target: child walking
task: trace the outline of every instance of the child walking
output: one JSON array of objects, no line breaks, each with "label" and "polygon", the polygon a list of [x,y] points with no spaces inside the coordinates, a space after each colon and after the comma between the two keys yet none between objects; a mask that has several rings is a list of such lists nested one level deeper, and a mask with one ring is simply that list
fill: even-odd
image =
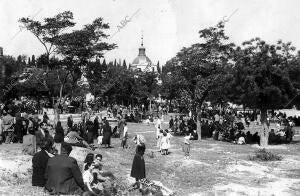
[{"label": "child walking", "polygon": [[191,134],[187,133],[186,132],[186,136],[184,138],[183,150],[184,154],[184,159],[189,159],[190,155],[189,156],[190,150],[190,142]]}]

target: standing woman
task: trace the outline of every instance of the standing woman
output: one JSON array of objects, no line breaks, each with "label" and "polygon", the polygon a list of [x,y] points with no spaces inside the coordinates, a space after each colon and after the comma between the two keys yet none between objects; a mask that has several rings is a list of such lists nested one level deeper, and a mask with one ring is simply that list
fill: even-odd
[{"label": "standing woman", "polygon": [[64,140],[64,131],[60,121],[58,121],[56,127],[55,126],[55,131],[54,142],[57,143],[62,143]]},{"label": "standing woman", "polygon": [[94,139],[97,139],[98,135],[99,137],[98,131],[100,127],[99,118],[97,115],[94,120],[94,126],[93,133]]},{"label": "standing woman", "polygon": [[112,132],[111,128],[108,121],[106,119],[105,124],[103,128],[103,139],[102,144],[106,145],[104,146],[107,147],[111,147],[110,144],[110,140]]},{"label": "standing woman", "polygon": [[87,135],[88,139],[87,140],[88,144],[92,144],[94,141],[93,142],[94,138],[94,124],[88,117],[88,119],[86,123],[87,129]]},{"label": "standing woman", "polygon": [[145,145],[137,145],[136,154],[135,154],[132,166],[131,173],[131,177],[135,178],[136,180],[135,187],[140,189],[140,192],[142,188],[140,182],[141,179],[146,178],[145,165],[144,157],[143,156],[146,148]]},{"label": "standing woman", "polygon": [[67,125],[69,129],[72,129],[73,125],[73,121],[72,116],[71,114],[67,119]]},{"label": "standing woman", "polygon": [[14,133],[16,137],[17,142],[22,143],[23,137],[23,125],[21,115],[22,114],[18,113],[16,115],[14,129]]}]

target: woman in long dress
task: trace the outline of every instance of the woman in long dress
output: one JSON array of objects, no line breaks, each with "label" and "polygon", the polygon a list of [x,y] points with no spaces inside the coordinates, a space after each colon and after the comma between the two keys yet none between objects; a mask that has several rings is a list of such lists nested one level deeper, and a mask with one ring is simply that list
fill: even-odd
[{"label": "woman in long dress", "polygon": [[105,124],[103,128],[103,139],[102,144],[106,145],[104,146],[106,147],[110,147],[110,140],[112,132],[111,128],[108,121],[105,121]]},{"label": "woman in long dress", "polygon": [[141,179],[146,178],[145,165],[144,157],[143,156],[146,148],[145,145],[137,145],[136,153],[134,157],[133,164],[132,162],[131,177],[132,177],[136,179],[136,183],[135,184],[137,188],[141,189],[142,188],[140,182]]}]

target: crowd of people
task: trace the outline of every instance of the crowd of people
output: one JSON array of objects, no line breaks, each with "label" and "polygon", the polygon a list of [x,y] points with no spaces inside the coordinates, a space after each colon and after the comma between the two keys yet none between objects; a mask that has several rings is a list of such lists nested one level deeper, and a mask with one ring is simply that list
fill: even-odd
[{"label": "crowd of people", "polygon": [[[107,117],[97,116],[92,120],[90,113],[82,113],[81,120],[77,123],[74,122],[72,115],[68,115],[66,128],[62,124],[59,120],[54,127],[51,124],[48,116],[45,112],[40,120],[37,115],[33,115],[24,113],[18,113],[13,114],[10,110],[3,110],[0,122],[0,142],[11,143],[16,142],[21,144],[26,136],[35,137],[35,144],[30,149],[26,149],[28,153],[34,155],[32,161],[33,170],[32,179],[32,185],[43,187],[51,194],[71,194],[79,192],[89,195],[101,195],[107,186],[115,186],[113,182],[115,178],[112,173],[102,171],[102,155],[91,153],[87,155],[82,170],[78,165],[77,161],[69,155],[73,148],[78,147],[88,148],[92,150],[99,147],[111,148],[111,137],[115,137],[120,138],[120,145],[123,149],[128,148],[128,140],[129,136],[127,122],[131,122],[124,108],[117,108],[107,112],[117,119],[116,124],[112,129]],[[236,113],[229,111],[224,112],[212,111],[203,111],[203,117],[201,123],[201,138],[206,137],[238,144],[252,144],[261,142],[258,132],[253,134],[245,129],[252,124],[259,124],[259,115],[253,118],[254,114],[248,113]],[[199,136],[197,132],[197,124],[191,116],[171,116],[167,129],[163,129],[162,123],[164,112],[157,115],[148,116],[148,124],[153,122],[156,128],[155,135],[157,148],[161,155],[167,155],[170,153],[171,141],[174,136],[183,136],[182,147],[185,159],[190,159],[191,140],[198,140]],[[146,147],[145,144],[145,138],[141,135],[135,135],[133,140],[136,144],[136,152],[134,157],[131,171],[131,175],[137,182],[132,186],[143,191],[142,187],[146,184],[151,184],[155,187],[155,183],[145,180],[146,177],[144,155]],[[269,135],[269,144],[286,143],[291,142],[293,137],[293,123],[287,118],[280,114],[280,122],[275,122],[285,127],[278,132],[272,129]],[[270,117],[269,123],[274,123],[271,119]]]},{"label": "crowd of people", "polygon": [[[261,124],[261,118],[259,113],[253,112],[241,112],[239,113],[231,111],[223,112],[211,111],[204,112],[206,120],[203,119],[201,123],[202,137],[211,137],[216,140],[219,140],[231,142],[239,144],[260,144],[260,137],[258,131],[253,127]],[[290,143],[292,140],[295,133],[293,127],[295,124],[292,118],[287,116],[282,113],[270,113],[267,118],[267,125],[271,130],[268,138],[269,144],[275,144]],[[252,128],[249,128],[251,124]]]}]

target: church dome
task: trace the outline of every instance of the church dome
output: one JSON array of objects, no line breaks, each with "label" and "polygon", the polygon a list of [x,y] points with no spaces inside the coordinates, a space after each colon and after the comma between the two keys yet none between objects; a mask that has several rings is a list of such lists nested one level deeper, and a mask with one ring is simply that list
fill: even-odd
[{"label": "church dome", "polygon": [[131,69],[135,70],[139,70],[144,72],[145,71],[157,71],[157,67],[152,64],[152,62],[149,57],[148,58],[145,52],[146,49],[145,48],[143,45],[143,36],[142,38],[142,42],[140,48],[139,46],[139,51],[138,55],[133,61],[131,65]]},{"label": "church dome", "polygon": [[139,50],[138,56],[133,60],[132,65],[135,67],[141,67],[139,68],[146,66],[151,66],[152,64],[152,63],[149,57],[146,56],[145,50],[146,50],[144,46],[143,45],[143,36],[142,38],[142,42],[140,47]]},{"label": "church dome", "polygon": [[140,47],[139,49],[139,53],[137,57],[136,57],[132,63],[132,64],[137,65],[151,65],[152,63],[149,57],[147,57],[145,53],[145,49],[144,47]]}]

